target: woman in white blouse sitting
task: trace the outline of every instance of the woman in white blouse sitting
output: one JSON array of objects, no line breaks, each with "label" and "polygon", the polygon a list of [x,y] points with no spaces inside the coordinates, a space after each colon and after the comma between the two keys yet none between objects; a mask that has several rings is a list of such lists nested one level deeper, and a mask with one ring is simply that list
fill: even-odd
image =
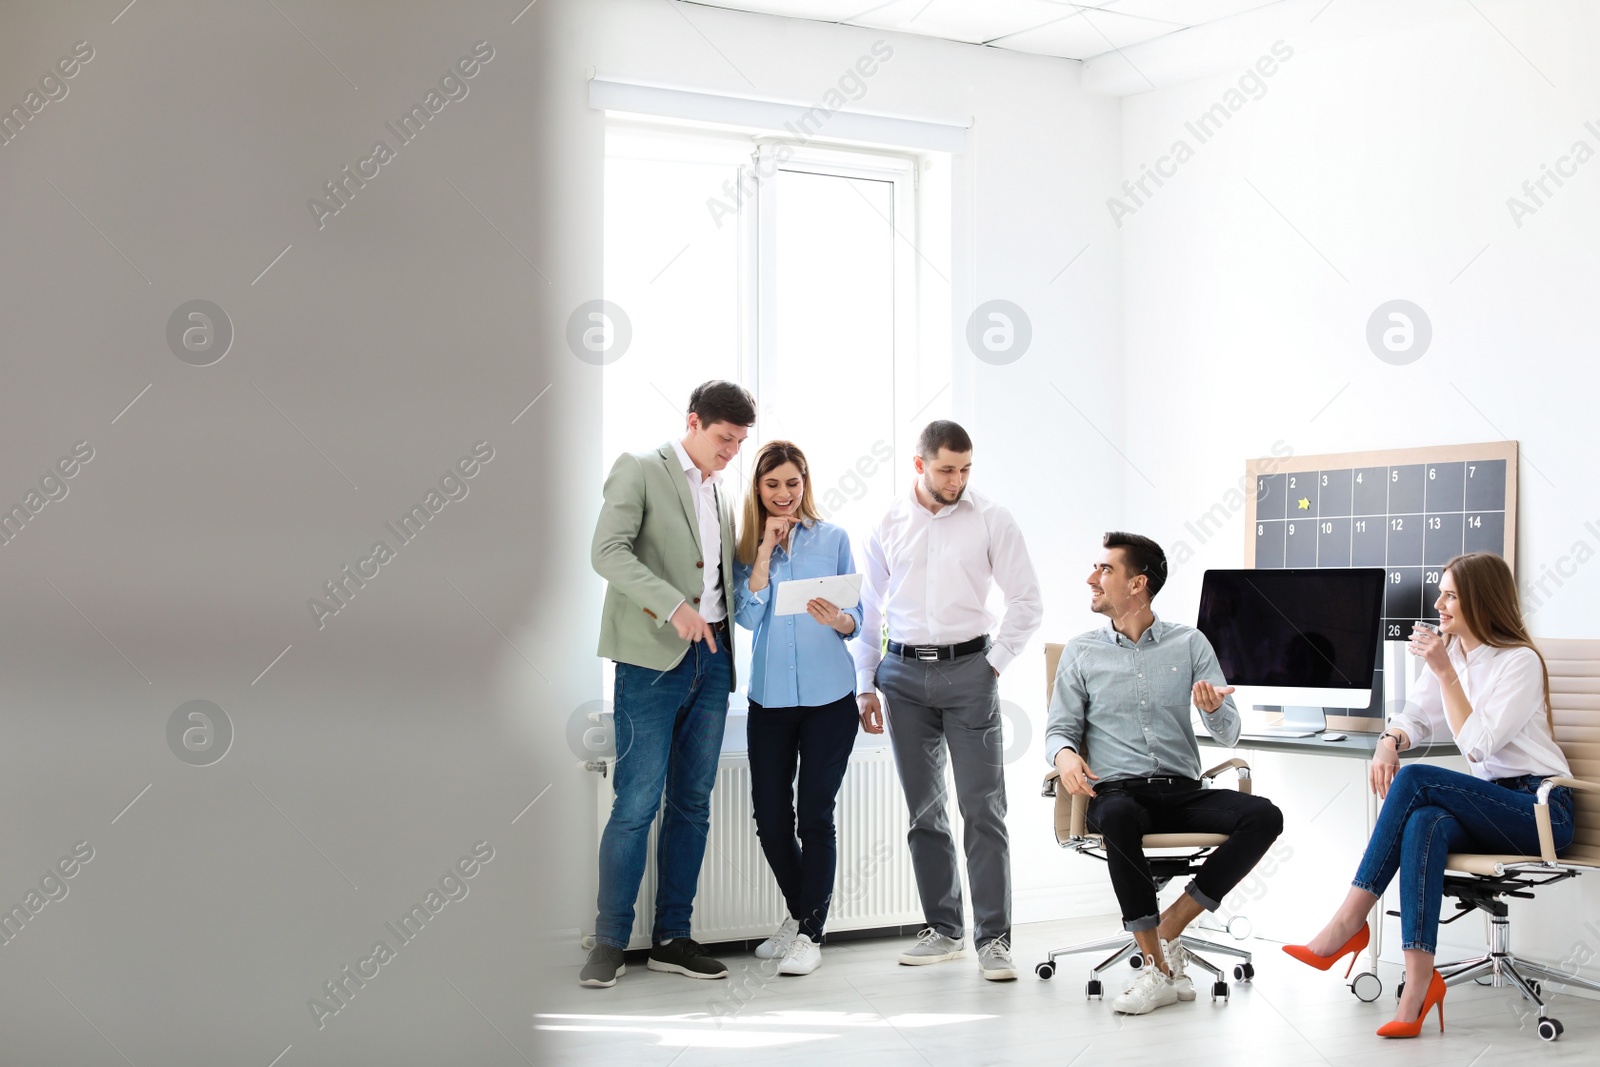
[{"label": "woman in white blouse sitting", "polygon": [[[1377,1032],[1384,1037],[1416,1036],[1429,1009],[1437,1005],[1442,1030],[1444,981],[1433,968],[1446,856],[1455,851],[1538,855],[1540,851],[1535,813],[1536,793],[1544,778],[1570,774],[1566,758],[1554,742],[1547,669],[1526,630],[1510,570],[1499,556],[1475,552],[1451,559],[1440,577],[1439,634],[1419,625],[1414,630],[1408,650],[1426,663],[1415,698],[1381,735],[1369,772],[1372,789],[1386,799],[1347,898],[1331,920],[1309,944],[1284,947],[1295,958],[1324,970],[1346,954],[1357,955],[1369,942],[1366,917],[1398,870],[1406,980],[1395,1018]],[[1399,765],[1398,751],[1444,739],[1450,736],[1471,766],[1468,774],[1424,764]],[[1558,786],[1547,798],[1556,851],[1568,848],[1574,835],[1572,790]]]}]

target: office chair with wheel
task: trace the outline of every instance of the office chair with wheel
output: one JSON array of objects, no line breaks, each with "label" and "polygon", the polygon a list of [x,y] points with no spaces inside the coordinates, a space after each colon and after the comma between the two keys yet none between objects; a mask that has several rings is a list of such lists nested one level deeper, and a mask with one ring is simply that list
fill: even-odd
[{"label": "office chair with wheel", "polygon": [[[1147,856],[1158,894],[1172,879],[1197,873],[1205,857],[1228,839],[1225,834],[1145,834],[1141,845],[1148,855],[1152,850],[1183,850]],[[1043,795],[1055,799],[1055,836],[1060,847],[1106,862],[1105,846],[1101,835],[1089,833],[1085,822],[1089,798],[1058,791],[1058,773],[1052,769],[1044,780]],[[1144,961],[1133,936],[1125,932],[1117,936],[1053,950],[1034,968],[1041,979],[1053,978],[1058,957],[1085,952],[1113,951],[1092,967],[1086,989],[1087,998],[1103,997],[1102,972],[1126,960],[1137,969]],[[1214,953],[1237,957],[1242,961],[1233,967],[1233,978],[1248,983],[1254,976],[1251,952],[1236,947],[1219,944],[1185,933],[1179,938],[1191,961],[1213,975],[1211,998],[1227,1000],[1231,994],[1222,970],[1201,953]],[[1229,769],[1235,770],[1239,791],[1251,792],[1250,768],[1244,760],[1234,758],[1204,772],[1201,779],[1208,785]],[[1064,644],[1046,644],[1047,707]]]},{"label": "office chair with wheel", "polygon": [[[1542,982],[1600,992],[1600,983],[1578,975],[1576,966],[1568,970],[1519,958],[1511,950],[1508,898],[1533,899],[1538,888],[1600,869],[1600,640],[1545,639],[1537,642],[1548,666],[1556,742],[1567,758],[1573,777],[1547,779],[1537,794],[1541,855],[1449,854],[1443,894],[1456,902],[1457,914],[1443,922],[1453,922],[1477,910],[1486,914],[1489,924],[1489,943],[1486,955],[1436,966],[1448,986],[1486,977],[1494,987],[1512,986],[1537,1009],[1537,1034],[1546,1041],[1555,1041],[1565,1029],[1558,1019],[1548,1017]],[[1569,786],[1575,790],[1575,836],[1572,845],[1558,858],[1553,847],[1547,797],[1555,786]]]}]

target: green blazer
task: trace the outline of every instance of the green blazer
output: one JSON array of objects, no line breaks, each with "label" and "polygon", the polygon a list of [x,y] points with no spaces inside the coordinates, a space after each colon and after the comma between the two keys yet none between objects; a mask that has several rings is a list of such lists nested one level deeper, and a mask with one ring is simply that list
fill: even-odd
[{"label": "green blazer", "polygon": [[[606,480],[591,552],[592,566],[607,582],[597,654],[615,661],[665,671],[679,664],[689,649],[668,620],[672,611],[682,600],[698,608],[705,564],[691,488],[671,442],[653,452],[620,455]],[[725,485],[718,490],[721,531],[721,582],[730,624],[733,618],[735,536],[731,495]],[[731,642],[735,628],[731,623],[718,643]],[[737,685],[730,671],[730,691]]]}]

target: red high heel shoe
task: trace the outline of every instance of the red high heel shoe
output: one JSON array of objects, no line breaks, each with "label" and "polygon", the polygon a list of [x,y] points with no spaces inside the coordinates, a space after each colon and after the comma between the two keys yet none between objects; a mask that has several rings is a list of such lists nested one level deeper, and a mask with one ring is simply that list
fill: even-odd
[{"label": "red high heel shoe", "polygon": [[1416,1020],[1410,1023],[1393,1020],[1379,1028],[1376,1032],[1379,1037],[1415,1037],[1419,1035],[1424,1021],[1430,1009],[1436,1007],[1438,1011],[1440,1032],[1444,1031],[1443,1008],[1443,1001],[1447,988],[1442,977],[1436,969],[1432,976],[1420,1010]]},{"label": "red high heel shoe", "polygon": [[1345,955],[1350,954],[1351,958],[1346,977],[1348,978],[1361,951],[1366,948],[1370,940],[1370,926],[1364,922],[1360,929],[1342,946],[1330,956],[1320,956],[1303,945],[1284,945],[1283,950],[1293,958],[1317,969],[1326,971]]}]

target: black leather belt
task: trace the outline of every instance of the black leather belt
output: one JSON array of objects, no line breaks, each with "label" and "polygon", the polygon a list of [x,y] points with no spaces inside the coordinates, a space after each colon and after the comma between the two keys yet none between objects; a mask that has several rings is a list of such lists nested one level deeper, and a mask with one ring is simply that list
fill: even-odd
[{"label": "black leather belt", "polygon": [[902,644],[893,640],[887,641],[887,652],[905,659],[931,662],[943,660],[951,660],[962,656],[985,651],[990,647],[989,636],[985,635],[959,644],[936,646],[914,646]]},{"label": "black leather belt", "polygon": [[716,633],[725,634],[728,632],[728,623],[726,618],[711,624],[712,628]]},{"label": "black leather belt", "polygon": [[1199,781],[1176,776],[1153,776],[1149,777],[1126,777],[1103,783],[1094,783],[1096,793],[1113,792],[1129,788],[1137,788],[1198,789],[1202,787]]}]

